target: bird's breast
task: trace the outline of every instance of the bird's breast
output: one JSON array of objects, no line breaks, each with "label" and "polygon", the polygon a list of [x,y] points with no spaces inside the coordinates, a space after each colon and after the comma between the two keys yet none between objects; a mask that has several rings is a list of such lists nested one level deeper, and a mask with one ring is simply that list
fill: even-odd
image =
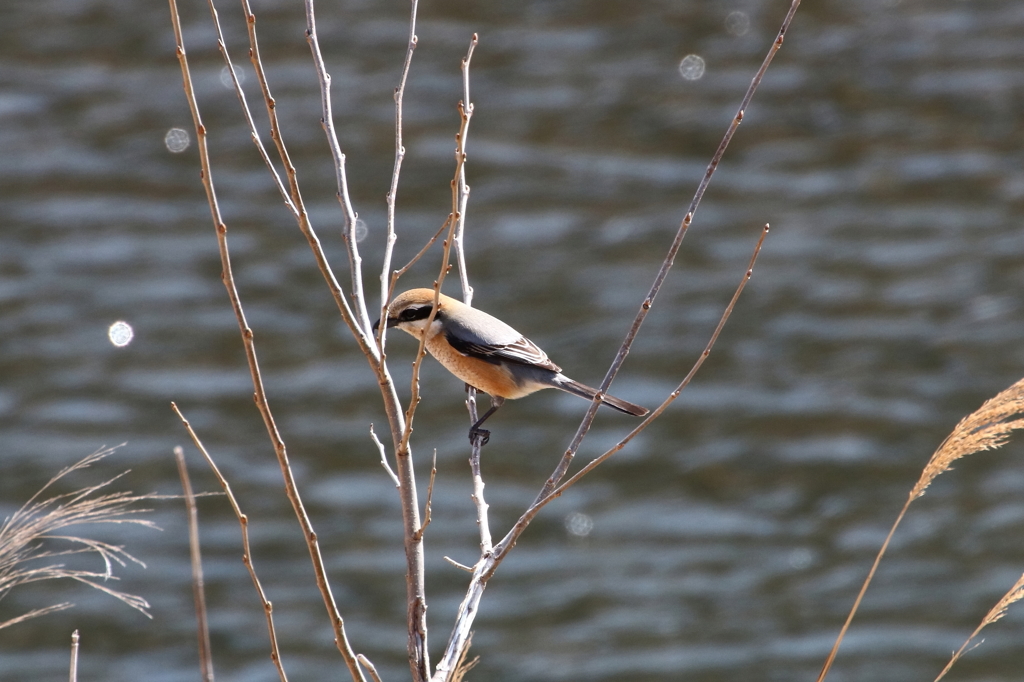
[{"label": "bird's breast", "polygon": [[464,355],[453,348],[445,339],[443,334],[438,334],[429,338],[426,344],[427,350],[449,371],[462,381],[490,395],[511,399],[521,398],[547,386],[530,383],[524,384],[518,381],[507,364],[503,362],[493,363],[470,356]]}]

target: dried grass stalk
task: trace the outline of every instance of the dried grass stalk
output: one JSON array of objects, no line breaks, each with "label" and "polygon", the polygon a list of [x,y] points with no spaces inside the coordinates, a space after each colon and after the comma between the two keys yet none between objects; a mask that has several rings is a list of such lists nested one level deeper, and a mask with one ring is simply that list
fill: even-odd
[{"label": "dried grass stalk", "polygon": [[[978,452],[999,448],[1007,442],[1012,431],[1024,428],[1024,419],[1013,419],[1024,412],[1024,378],[988,400],[977,410],[961,420],[928,461],[919,480],[914,486],[882,545],[816,681],[823,682],[831,668],[839,648],[895,532],[913,501],[924,494],[925,490],[938,475],[950,469],[952,463],[961,458]],[[1024,577],[993,609],[943,671],[940,675],[940,679],[965,650],[968,644],[985,626],[1001,617],[1010,604],[1024,597]]]},{"label": "dried grass stalk", "polygon": [[479,655],[468,661],[466,659],[472,643],[472,633],[470,633],[465,646],[462,651],[457,663],[455,671],[452,675],[451,682],[465,682],[465,678],[469,671],[473,669],[480,661]]},{"label": "dried grass stalk", "polygon": [[1024,598],[1024,574],[986,615],[980,624],[953,656],[935,680],[935,682],[939,682],[967,650],[970,645],[976,638],[983,628],[997,621],[1004,616],[1010,605]]},{"label": "dried grass stalk", "polygon": [[[124,472],[99,484],[42,499],[43,495],[60,480],[72,472],[89,467],[114,452],[115,448],[104,448],[61,470],[0,526],[0,600],[15,587],[44,580],[69,579],[84,583],[121,601],[150,618],[148,601],[141,597],[114,589],[103,583],[118,579],[113,573],[114,565],[126,566],[128,562],[146,566],[120,546],[74,535],[59,534],[63,529],[83,524],[132,524],[155,528],[154,523],[136,516],[152,510],[135,507],[136,503],[153,498],[153,495],[134,495],[128,491],[108,493],[100,492],[129,472]],[[100,572],[70,568],[55,559],[76,554],[96,554],[103,562],[104,570]],[[66,602],[37,609],[0,622],[0,629],[46,614],[72,607],[71,603]]]}]

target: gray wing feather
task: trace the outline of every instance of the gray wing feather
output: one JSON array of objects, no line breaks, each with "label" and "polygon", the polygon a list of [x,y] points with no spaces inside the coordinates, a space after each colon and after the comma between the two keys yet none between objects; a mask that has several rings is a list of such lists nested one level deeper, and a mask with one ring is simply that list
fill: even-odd
[{"label": "gray wing feather", "polygon": [[557,372],[562,369],[553,363],[542,349],[508,325],[488,314],[473,308],[463,308],[459,320],[448,317],[445,321],[445,336],[449,343],[459,352],[491,363],[507,362],[535,366]]}]

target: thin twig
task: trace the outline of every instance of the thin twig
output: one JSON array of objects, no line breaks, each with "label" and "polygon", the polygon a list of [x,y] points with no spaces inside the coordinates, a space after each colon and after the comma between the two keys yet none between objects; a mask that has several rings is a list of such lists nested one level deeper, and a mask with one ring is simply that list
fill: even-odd
[{"label": "thin twig", "polygon": [[77,629],[72,632],[71,639],[70,666],[69,675],[69,682],[77,682],[78,657],[79,651],[79,632]]},{"label": "thin twig", "polygon": [[437,471],[436,466],[437,451],[434,449],[433,459],[427,493],[423,518],[423,522],[417,535],[417,540],[421,540],[426,529],[429,525],[431,521],[431,513],[432,497],[435,479]]},{"label": "thin twig", "polygon": [[785,35],[800,4],[800,0],[793,0],[778,33],[760,67],[753,78],[739,106],[709,164],[650,289],[642,302],[633,322],[576,433],[558,465],[538,494],[536,501],[543,499],[555,488],[565,475],[583,439],[590,429],[601,401],[625,360],[635,338],[671,268],[697,208],[724,153],[742,120],[746,109],[771,62],[783,43]]},{"label": "thin twig", "polygon": [[[792,0],[777,36],[747,89],[736,114],[731,121],[697,188],[694,197],[649,291],[600,388],[563,457],[554,471],[545,483],[530,509],[540,509],[564,477],[583,438],[589,430],[601,400],[621,366],[674,261],[698,205],[762,78],[775,55],[781,47],[786,33],[800,4],[800,0]],[[496,548],[489,557],[477,563],[466,594],[459,608],[457,618],[444,655],[431,682],[443,682],[450,679],[462,654],[486,584],[496,568],[536,513],[528,510]]]},{"label": "thin twig", "polygon": [[447,556],[444,556],[443,559],[455,567],[466,572],[473,573],[474,569],[473,568],[460,563],[451,558]]},{"label": "thin twig", "polygon": [[184,426],[197,450],[201,453],[220,484],[240,524],[243,553],[242,560],[249,574],[261,603],[266,618],[271,649],[271,658],[275,664],[281,682],[288,682],[281,658],[272,611],[272,604],[268,599],[255,570],[252,560],[248,529],[248,518],[242,511],[228,481],[223,475],[193,429],[176,404],[172,402],[171,407]]},{"label": "thin twig", "polygon": [[[373,345],[373,356],[367,355],[378,379],[392,435],[403,520],[403,535],[406,560],[407,614],[408,641],[407,650],[413,682],[425,682],[429,677],[430,667],[426,613],[425,562],[415,474],[409,438],[411,434],[411,415],[419,399],[418,392],[413,395],[408,412],[403,414],[394,384],[386,364],[384,348],[386,323],[379,326],[380,335]],[[388,196],[389,210],[387,248],[393,248],[394,232],[393,212],[399,174],[404,151],[401,141],[402,129],[402,96],[416,42],[415,29],[419,1],[411,0],[409,40],[402,78],[396,93],[396,161],[393,173],[393,186]],[[313,0],[306,0],[307,32],[320,80],[322,98],[325,102],[325,113],[329,102],[329,79],[319,53],[313,10]],[[390,250],[382,269],[382,290],[386,287],[390,256]],[[381,302],[381,319],[383,319],[388,301],[385,293]],[[365,300],[360,289],[360,307],[365,310]]]},{"label": "thin twig", "polygon": [[365,301],[362,280],[361,260],[356,237],[357,217],[350,198],[346,172],[346,159],[342,151],[334,128],[330,88],[331,78],[327,71],[320,49],[316,28],[314,6],[313,0],[306,0],[305,4],[307,20],[306,38],[311,50],[320,85],[322,112],[321,124],[325,132],[334,162],[337,181],[337,197],[346,219],[344,234],[349,257],[351,275],[352,297],[357,313],[357,318],[360,336],[366,338],[371,334],[370,323]]},{"label": "thin twig", "polygon": [[402,276],[417,262],[422,258],[445,230],[449,227],[451,219],[450,214],[444,222],[414,257],[402,267],[396,270],[392,273],[391,282],[387,294],[389,301],[393,293],[397,280]]},{"label": "thin twig", "polygon": [[730,317],[739,298],[753,274],[753,269],[770,228],[766,223],[757,242],[745,273],[704,349],[685,377],[671,394],[640,424],[614,446],[584,466],[581,470],[557,487],[544,502],[561,495],[581,478],[620,450],[629,442],[645,429],[673,403],[690,382],[709,356],[726,323]]},{"label": "thin twig", "polygon": [[[475,437],[471,443],[470,465],[473,482],[473,492],[471,496],[477,509],[477,520],[480,537],[481,559],[491,552],[492,542],[488,514],[488,506],[484,497],[484,483],[481,473],[481,456],[482,450],[481,439]],[[466,171],[464,163],[458,174],[457,196],[458,208],[454,244],[464,304],[472,306],[473,290],[469,282],[464,246],[465,220],[469,194],[469,188],[466,182]],[[467,140],[469,119],[474,109],[470,96],[470,66],[472,55],[479,41],[478,35],[474,32],[466,57],[460,62],[463,79],[463,101],[466,114],[464,130],[460,131],[460,142],[464,149]],[[470,423],[475,424],[478,418],[476,400],[476,388],[467,385],[467,398],[466,402]]]},{"label": "thin twig", "polygon": [[[393,293],[394,284],[400,274],[392,276],[390,272],[394,245],[397,239],[395,227],[395,212],[400,173],[406,151],[403,142],[403,116],[404,94],[413,56],[418,40],[416,33],[416,20],[419,0],[411,0],[411,13],[406,54],[399,83],[394,92],[395,110],[395,158],[390,188],[386,196],[387,210],[387,218],[385,247],[380,278],[381,290],[380,315],[378,319],[384,319],[389,301]],[[381,325],[377,343],[383,348],[385,325]],[[432,244],[432,239],[424,250]]]},{"label": "thin twig", "polygon": [[[472,306],[473,290],[469,283],[464,247],[465,218],[470,189],[466,181],[465,164],[460,170],[458,181],[458,206],[457,213],[458,217],[456,229],[454,236],[458,269],[463,292],[463,303]],[[472,54],[478,42],[478,35],[474,32],[466,58],[461,63],[463,82],[463,101],[467,110],[466,130],[462,134],[461,142],[464,149],[466,142],[465,135],[468,134],[468,117],[471,116],[474,108],[470,96],[470,82],[469,71]]]},{"label": "thin twig", "polygon": [[[286,448],[270,409],[262,380],[253,340],[253,332],[247,323],[234,280],[227,240],[227,227],[222,218],[213,182],[205,127],[202,122],[193,86],[183,41],[180,18],[175,0],[169,0],[179,62],[181,67],[185,92],[195,126],[202,172],[201,176],[215,228],[222,267],[222,279],[228,294],[242,337],[246,357],[254,387],[254,398],[274,447],[284,480],[287,495],[300,522],[314,568],[317,584],[334,629],[336,643],[355,681],[366,682],[344,630],[344,624],[329,585],[317,537],[303,504],[290,467]],[[358,329],[349,316],[347,320],[351,328]]]},{"label": "thin twig", "polygon": [[[229,52],[219,19],[219,14],[212,0],[208,0],[208,5],[217,37],[218,48],[224,60],[237,98],[241,106],[243,115],[249,128],[251,137],[262,160],[270,173],[286,207],[294,215],[299,214],[295,195],[290,196],[261,139]],[[247,0],[242,0],[243,9],[246,14],[250,37],[252,60],[256,69],[257,77],[266,95],[269,91],[259,58],[258,45],[255,32],[255,17],[248,6]],[[271,118],[272,137],[278,144],[278,149],[282,154],[282,158],[287,159],[287,152],[283,151],[283,143],[280,139],[275,113]]]},{"label": "thin twig", "polygon": [[396,488],[400,488],[401,486],[400,482],[387,460],[385,447],[376,434],[372,423],[369,430],[371,438],[378,449],[381,457],[381,464],[388,474],[394,483]]},{"label": "thin twig", "polygon": [[247,0],[242,0],[242,8],[245,15],[249,36],[251,60],[265,101],[271,129],[271,137],[274,141],[288,178],[288,188],[282,181],[267,152],[253,118],[233,65],[220,24],[218,14],[212,0],[208,0],[212,18],[218,37],[218,45],[227,67],[253,141],[262,159],[270,172],[286,206],[297,222],[311,248],[318,266],[345,321],[353,332],[363,352],[370,358],[375,358],[376,347],[368,341],[367,330],[368,322],[362,323],[351,307],[327,260],[320,243],[311,223],[298,186],[296,171],[286,147],[276,112],[276,103],[272,96],[260,56],[256,28],[256,18]]},{"label": "thin twig", "polygon": [[377,670],[371,661],[363,654],[358,654],[357,657],[358,662],[369,672],[373,682],[382,682],[381,678]]},{"label": "thin twig", "polygon": [[746,271],[724,312],[706,347],[681,383],[645,420],[618,443],[593,461],[559,487],[530,506],[504,538],[489,552],[484,552],[476,565],[472,568],[473,573],[467,593],[460,605],[455,625],[444,656],[438,666],[433,682],[442,682],[449,679],[456,668],[455,663],[464,652],[484,589],[488,581],[529,524],[539,511],[551,501],[562,495],[565,490],[594,468],[620,450],[655,419],[662,414],[688,384],[709,355],[719,335],[732,312],[739,297],[752,275],[754,265],[768,231],[767,224],[762,231]]},{"label": "thin twig", "polygon": [[[455,171],[451,184],[451,204],[452,210],[448,220],[448,234],[443,243],[443,253],[440,272],[433,285],[434,291],[434,299],[432,308],[424,326],[429,328],[438,312],[440,293],[444,280],[450,269],[450,254],[452,249],[454,233],[460,219],[459,206],[460,202],[459,179],[463,177],[466,158],[465,145],[473,108],[471,103],[460,101],[457,106],[460,116],[460,128],[456,136],[456,149],[455,153],[456,165]],[[419,374],[421,365],[426,353],[426,337],[424,333],[420,339],[414,362],[411,383],[411,396],[406,415],[406,424],[402,439],[401,449],[406,449],[412,432],[414,415],[420,401],[419,382]],[[467,69],[477,42],[475,33],[463,61],[464,69]]]},{"label": "thin twig", "polygon": [[183,450],[180,446],[175,446],[173,450],[185,499],[188,522],[191,564],[193,583],[193,590],[197,621],[197,632],[201,675],[203,682],[213,682],[214,673],[210,639],[199,533],[197,508],[195,498],[189,476]]},{"label": "thin twig", "polygon": [[753,274],[753,269],[770,227],[766,224],[755,247],[746,271],[703,351],[682,381],[657,408],[650,413],[642,422],[614,446],[591,461],[579,471],[527,510],[513,528],[494,549],[496,562],[490,569],[486,577],[491,576],[504,556],[514,544],[532,518],[548,503],[561,495],[584,476],[619,451],[663,413],[678,397],[690,382],[709,356],[719,336],[736,305],[739,298]]},{"label": "thin twig", "polygon": [[[489,506],[486,502],[484,496],[484,483],[481,471],[481,458],[482,450],[481,439],[475,437],[471,442],[471,452],[469,460],[473,485],[473,490],[471,497],[475,504],[477,511],[477,522],[479,529],[481,553],[481,558],[486,557],[492,550],[492,539],[489,524],[488,510]],[[467,396],[466,403],[471,425],[477,422],[478,416],[476,401],[476,389],[471,386],[467,385]]]}]

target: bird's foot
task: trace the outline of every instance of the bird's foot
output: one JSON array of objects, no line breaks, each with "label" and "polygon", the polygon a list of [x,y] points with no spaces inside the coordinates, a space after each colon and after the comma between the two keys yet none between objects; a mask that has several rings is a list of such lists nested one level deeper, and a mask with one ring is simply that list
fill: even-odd
[{"label": "bird's foot", "polygon": [[471,428],[469,432],[469,439],[472,444],[476,444],[478,438],[479,440],[479,447],[486,445],[489,441],[490,434],[489,430],[478,428]]}]

